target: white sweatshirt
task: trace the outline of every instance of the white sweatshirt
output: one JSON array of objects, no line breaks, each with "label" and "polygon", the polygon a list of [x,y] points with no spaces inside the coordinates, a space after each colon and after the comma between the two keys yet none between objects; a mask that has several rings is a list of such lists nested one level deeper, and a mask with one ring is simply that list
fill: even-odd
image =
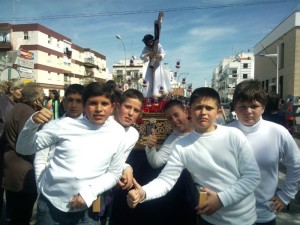
[{"label": "white sweatshirt", "polygon": [[[293,199],[298,191],[298,183],[300,179],[300,151],[295,141],[286,128],[278,124],[261,119],[258,123],[252,126],[245,126],[238,121],[231,122],[228,126],[236,127],[242,131],[250,143],[260,169],[261,175],[261,181],[255,192],[257,213],[257,222],[262,223],[273,220],[277,215],[269,210],[269,201],[276,193],[284,203],[288,204],[291,199]],[[283,187],[281,189],[277,189],[279,173],[279,162],[281,159],[286,168],[286,175]]]},{"label": "white sweatshirt", "polygon": [[177,131],[173,131],[164,142],[158,151],[155,147],[150,148],[146,145],[145,149],[148,162],[149,162],[150,166],[154,168],[158,168],[166,164],[167,161],[174,147],[176,141],[177,141],[188,134],[189,133],[181,133]]},{"label": "white sweatshirt", "polygon": [[[137,142],[139,138],[139,134],[137,130],[134,127],[130,126],[125,128],[125,137],[124,150],[125,148],[124,155],[124,161],[126,161],[133,148]],[[126,169],[130,165],[126,163],[125,162],[123,170],[124,169]]]},{"label": "white sweatshirt", "polygon": [[167,163],[163,170],[158,177],[148,184],[142,187],[146,192],[146,200],[154,199],[163,196],[173,187],[184,168],[190,172],[195,182],[204,187],[211,189],[217,193],[223,205],[224,206],[210,216],[202,215],[204,219],[213,224],[239,224],[248,225],[252,224],[256,221],[255,202],[255,198],[253,192],[260,180],[260,173],[251,148],[243,133],[237,129],[217,125],[217,129],[211,132],[202,134],[194,131],[181,139],[176,143]]},{"label": "white sweatshirt", "polygon": [[[41,183],[40,183],[46,167],[49,165],[50,161],[53,157],[55,150],[55,146],[51,146],[51,147],[36,152],[34,162],[34,166],[35,176],[37,188],[38,193],[40,193],[40,187]],[[83,114],[82,114],[78,117],[72,119],[79,119],[83,118]],[[51,121],[43,126],[44,127],[48,126],[54,120],[51,120]],[[57,119],[61,119],[67,117],[65,112],[65,114],[61,117]]]},{"label": "white sweatshirt", "polygon": [[42,178],[40,186],[42,194],[59,210],[66,212],[71,210],[69,202],[79,193],[89,207],[99,194],[113,187],[119,181],[124,163],[124,145],[123,141],[125,132],[124,128],[111,117],[102,125],[97,125],[93,124],[85,117],[77,120],[69,118],[64,118],[60,120],[55,120],[50,124],[40,131],[36,132],[39,125],[34,123],[30,118],[26,123],[18,139],[17,146],[17,152],[21,154],[31,154],[35,152],[55,145],[56,147],[53,157]]}]

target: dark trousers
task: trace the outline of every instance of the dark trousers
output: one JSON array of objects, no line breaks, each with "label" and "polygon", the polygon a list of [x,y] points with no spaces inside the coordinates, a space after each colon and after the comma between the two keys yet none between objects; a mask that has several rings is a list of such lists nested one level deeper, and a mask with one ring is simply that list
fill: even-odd
[{"label": "dark trousers", "polygon": [[9,211],[10,215],[10,220],[11,218],[9,225],[21,225],[19,224],[25,225],[29,225],[32,214],[32,210],[37,197],[37,193],[14,192],[13,192],[6,190],[6,194],[7,210]]},{"label": "dark trousers", "polygon": [[256,225],[276,225],[276,219],[273,220],[265,223],[256,223]]},{"label": "dark trousers", "polygon": [[215,225],[213,224],[212,224],[203,219],[199,214],[198,219],[198,223],[196,224],[201,225]]},{"label": "dark trousers", "polygon": [[3,206],[4,200],[3,202],[4,194],[4,190],[1,186],[0,189],[0,219],[2,216]]},{"label": "dark trousers", "polygon": [[[213,224],[212,224],[203,219],[201,216],[198,216],[198,225],[215,225]],[[263,225],[276,225],[272,223],[273,224],[269,223],[271,224],[267,223],[268,224],[263,223]],[[255,225],[260,225],[262,224],[254,223],[256,224],[252,224]]]}]

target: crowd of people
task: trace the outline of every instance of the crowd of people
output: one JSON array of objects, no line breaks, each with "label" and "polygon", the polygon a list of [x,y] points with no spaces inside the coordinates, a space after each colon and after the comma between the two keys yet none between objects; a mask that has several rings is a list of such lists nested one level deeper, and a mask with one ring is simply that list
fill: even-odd
[{"label": "crowd of people", "polygon": [[[243,224],[272,225],[276,224],[276,215],[297,195],[300,178],[300,151],[287,127],[284,115],[278,109],[278,95],[266,94],[258,81],[252,80],[244,81],[237,85],[233,96],[232,107],[238,119],[228,124],[218,124],[217,120],[223,113],[218,92],[208,87],[195,88],[189,100],[189,108],[178,99],[169,99],[162,110],[173,131],[160,147],[157,143],[156,129],[152,127],[144,149],[132,151],[139,139],[140,132],[133,126],[141,112],[146,95],[133,88],[119,93],[114,82],[110,81],[104,84],[93,82],[86,85],[72,84],[67,87],[61,99],[57,90],[51,90],[46,100],[42,88],[36,83],[23,84],[19,79],[13,79],[1,85],[4,91],[0,98],[1,197],[1,201],[5,200],[5,217],[9,225],[50,224],[108,224],[112,225],[133,224],[187,224],[196,225]],[[278,188],[279,161],[286,166],[286,177],[282,187]],[[207,198],[199,205],[199,191],[207,193]]]}]

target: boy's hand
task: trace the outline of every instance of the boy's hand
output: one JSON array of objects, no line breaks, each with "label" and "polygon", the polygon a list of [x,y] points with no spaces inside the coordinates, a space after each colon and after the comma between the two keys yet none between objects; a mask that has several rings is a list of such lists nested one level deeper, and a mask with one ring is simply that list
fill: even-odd
[{"label": "boy's hand", "polygon": [[130,190],[127,195],[127,203],[130,208],[135,208],[139,202],[140,203],[143,199],[144,201],[146,194],[144,190],[142,188],[133,177],[133,189]]},{"label": "boy's hand", "polygon": [[207,192],[207,199],[203,204],[199,205],[196,207],[195,208],[198,214],[212,215],[214,213],[223,206],[222,203],[219,198],[216,192],[213,191],[207,188],[202,188],[201,191]]},{"label": "boy's hand", "polygon": [[123,190],[129,190],[133,185],[132,180],[133,182],[133,170],[131,166],[127,166],[129,167],[126,167],[123,171],[122,175],[119,181],[119,184]]},{"label": "boy's hand", "polygon": [[53,113],[48,109],[46,108],[44,108],[42,109],[38,112],[33,115],[32,118],[33,121],[38,124],[44,124],[49,122],[52,118]]},{"label": "boy's hand", "polygon": [[286,206],[284,202],[276,195],[271,199],[271,200],[275,208],[276,212],[277,213],[281,212],[282,209]]},{"label": "boy's hand", "polygon": [[81,196],[82,195],[78,194],[70,201],[70,203],[72,207],[73,208],[82,209],[86,209],[87,207],[87,206],[84,200]]},{"label": "boy's hand", "polygon": [[151,133],[148,138],[147,143],[148,148],[150,148],[150,149],[156,145],[157,141],[157,137],[155,133],[155,129],[153,127],[151,130]]}]

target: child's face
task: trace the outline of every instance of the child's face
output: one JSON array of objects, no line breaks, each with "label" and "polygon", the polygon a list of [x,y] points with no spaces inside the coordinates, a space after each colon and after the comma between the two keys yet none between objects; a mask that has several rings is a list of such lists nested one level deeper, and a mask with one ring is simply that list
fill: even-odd
[{"label": "child's face", "polygon": [[85,108],[86,115],[93,124],[100,125],[104,124],[107,119],[111,114],[114,108],[112,103],[109,99],[104,96],[93,96],[89,98],[86,103]]},{"label": "child's face", "polygon": [[178,106],[174,106],[170,108],[166,110],[165,109],[165,114],[166,118],[170,124],[173,130],[175,130],[181,133],[185,133],[189,131],[189,126],[188,115],[187,111]]},{"label": "child's face", "polygon": [[190,110],[191,118],[194,125],[196,131],[200,133],[206,133],[215,130],[215,123],[214,125],[215,120],[219,117],[220,111],[217,104],[216,100],[215,100],[211,98],[202,98],[198,97],[192,104]]},{"label": "child's face", "polygon": [[142,103],[140,100],[133,98],[127,98],[122,104],[118,105],[115,117],[116,119],[122,126],[127,127],[131,126],[137,119],[140,113],[142,107]]},{"label": "child's face", "polygon": [[65,111],[66,111],[66,114],[68,117],[75,118],[79,117],[83,112],[84,108],[82,97],[80,94],[76,93],[70,93],[64,98],[63,102]]},{"label": "child's face", "polygon": [[238,101],[235,106],[234,109],[237,115],[238,119],[242,124],[247,126],[251,126],[257,123],[260,119],[264,111],[264,106],[259,102],[255,100],[253,101]]}]

